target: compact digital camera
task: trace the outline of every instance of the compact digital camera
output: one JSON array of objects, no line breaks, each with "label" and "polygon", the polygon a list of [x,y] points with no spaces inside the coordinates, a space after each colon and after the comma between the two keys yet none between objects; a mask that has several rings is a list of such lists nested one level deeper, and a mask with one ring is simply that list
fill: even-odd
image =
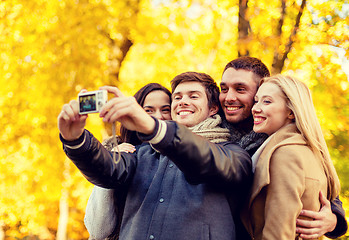
[{"label": "compact digital camera", "polygon": [[92,91],[78,94],[79,109],[79,113],[82,114],[96,113],[100,112],[101,108],[107,103],[108,99],[108,94],[107,90],[98,90],[96,91]]}]

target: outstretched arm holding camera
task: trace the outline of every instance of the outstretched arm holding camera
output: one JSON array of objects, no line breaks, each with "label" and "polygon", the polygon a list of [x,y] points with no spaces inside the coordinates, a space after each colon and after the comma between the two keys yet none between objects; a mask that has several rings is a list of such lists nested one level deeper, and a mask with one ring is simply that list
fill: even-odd
[{"label": "outstretched arm holding camera", "polygon": [[[155,121],[144,110],[137,102],[134,97],[125,97],[120,90],[115,87],[106,86],[99,89],[104,89],[116,96],[103,106],[100,113],[100,117],[102,117],[104,122],[112,123],[119,120],[127,129],[150,135],[155,130]],[[79,104],[77,100],[73,100],[64,105],[61,112],[58,117],[58,127],[61,134],[64,139],[70,141],[78,139],[83,133],[86,123],[87,115],[79,115]]]},{"label": "outstretched arm holding camera", "polygon": [[[175,163],[182,172],[189,175],[195,175],[195,179],[219,179],[219,181],[233,183],[249,181],[251,172],[250,166],[251,162],[247,153],[236,145],[227,142],[228,138],[224,139],[226,147],[219,146],[192,133],[192,131],[173,122],[171,123],[160,122],[149,116],[133,97],[125,97],[117,87],[106,87],[99,88],[115,95],[115,96],[103,106],[100,112],[100,116],[104,122],[111,123],[117,121],[121,122],[124,127],[130,130],[143,134],[143,141],[150,141],[160,152],[167,156],[171,156],[171,160]],[[61,112],[58,117],[58,125],[66,153],[72,160],[81,163],[81,157],[87,149],[93,151],[85,156],[89,158],[95,153],[97,159],[104,159],[100,161],[92,159],[89,167],[85,165],[80,169],[89,180],[97,176],[96,169],[100,170],[105,174],[110,174],[111,171],[103,171],[103,164],[112,169],[115,168],[106,151],[101,151],[92,134],[85,130],[86,115],[79,115],[79,106],[77,101],[73,100],[68,104],[64,105]],[[209,113],[209,109],[216,109],[213,107],[209,107],[208,102],[202,101],[195,104],[200,104],[207,109],[207,111],[197,111],[199,116],[204,120],[210,117]],[[109,179],[103,183],[96,181],[90,181],[95,184],[111,186],[110,182],[116,182]],[[203,89],[200,99],[206,99]],[[197,121],[194,117],[189,122]],[[82,162],[89,162],[84,157]],[[184,101],[190,101],[187,97]],[[83,172],[88,168],[88,172]]]}]

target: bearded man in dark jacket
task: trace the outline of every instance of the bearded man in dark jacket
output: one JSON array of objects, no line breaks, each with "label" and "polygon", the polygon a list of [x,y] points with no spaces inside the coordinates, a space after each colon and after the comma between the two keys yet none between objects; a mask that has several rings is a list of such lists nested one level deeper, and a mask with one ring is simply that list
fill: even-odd
[{"label": "bearded man in dark jacket", "polygon": [[[224,114],[223,126],[229,129],[231,134],[231,141],[238,144],[252,156],[255,152],[262,144],[268,135],[261,133],[255,133],[253,130],[253,119],[251,110],[254,104],[254,97],[258,89],[260,80],[264,77],[270,76],[270,72],[264,63],[260,59],[248,56],[244,56],[233,60],[226,64],[222,75],[222,79],[220,84],[221,90],[219,98]],[[317,238],[325,234],[326,237],[335,239],[345,234],[348,228],[342,203],[338,197],[331,202],[324,198],[321,199],[322,207],[319,212],[316,212],[304,209],[301,213],[302,216],[307,217],[314,220],[306,220],[301,218],[297,219],[297,233],[304,239],[310,239]],[[239,239],[247,240],[252,238],[245,234],[248,232],[239,231]],[[243,230],[243,225],[237,229]]]}]

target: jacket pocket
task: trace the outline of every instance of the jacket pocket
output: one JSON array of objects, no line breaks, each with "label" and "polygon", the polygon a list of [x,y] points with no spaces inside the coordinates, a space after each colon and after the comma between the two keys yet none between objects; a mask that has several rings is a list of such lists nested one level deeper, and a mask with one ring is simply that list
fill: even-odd
[{"label": "jacket pocket", "polygon": [[303,205],[303,209],[317,211],[319,211],[320,208],[319,193],[321,189],[321,184],[319,180],[318,179],[306,177],[305,180],[305,189],[301,199]]}]

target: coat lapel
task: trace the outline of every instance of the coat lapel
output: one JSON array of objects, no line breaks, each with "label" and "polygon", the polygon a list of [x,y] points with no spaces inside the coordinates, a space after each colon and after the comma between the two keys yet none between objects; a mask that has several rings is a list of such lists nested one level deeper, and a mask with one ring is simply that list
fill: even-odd
[{"label": "coat lapel", "polygon": [[265,147],[257,161],[256,168],[254,175],[253,184],[252,186],[250,199],[248,208],[250,208],[254,200],[263,188],[270,183],[270,176],[269,172],[270,164],[270,160],[271,156],[276,149],[284,145],[293,144],[306,144],[304,140],[299,133],[295,124],[289,124],[281,129],[272,136],[269,142]]}]

